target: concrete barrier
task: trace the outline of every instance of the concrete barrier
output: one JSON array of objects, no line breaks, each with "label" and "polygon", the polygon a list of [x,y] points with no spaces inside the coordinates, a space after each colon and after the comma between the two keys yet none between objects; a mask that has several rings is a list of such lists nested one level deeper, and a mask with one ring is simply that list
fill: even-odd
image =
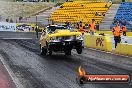
[{"label": "concrete barrier", "polygon": [[116,53],[126,55],[132,55],[132,44],[124,43],[118,43],[118,44],[115,50]]},{"label": "concrete barrier", "polygon": [[112,42],[109,36],[93,35],[85,34],[84,37],[84,45],[85,47],[89,47],[102,50],[108,51],[112,51]]}]

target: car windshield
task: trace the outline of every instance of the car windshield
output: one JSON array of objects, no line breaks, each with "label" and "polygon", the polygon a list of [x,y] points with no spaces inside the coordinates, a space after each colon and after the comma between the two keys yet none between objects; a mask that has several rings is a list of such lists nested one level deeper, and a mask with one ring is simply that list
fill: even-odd
[{"label": "car windshield", "polygon": [[52,33],[53,32],[57,29],[62,30],[66,30],[67,28],[63,26],[49,26],[47,30],[48,33]]}]

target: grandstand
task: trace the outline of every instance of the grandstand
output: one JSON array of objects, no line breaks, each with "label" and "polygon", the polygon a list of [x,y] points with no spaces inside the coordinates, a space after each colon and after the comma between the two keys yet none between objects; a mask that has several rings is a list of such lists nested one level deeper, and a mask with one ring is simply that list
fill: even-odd
[{"label": "grandstand", "polygon": [[114,18],[114,20],[111,26],[111,28],[115,25],[116,21],[120,21],[121,25],[121,27],[124,23],[127,27],[127,29],[132,30],[132,2],[122,2],[119,7],[117,12]]},{"label": "grandstand", "polygon": [[[85,1],[79,1],[65,2],[65,3],[61,5],[61,7],[51,14],[51,19],[56,22],[64,22],[69,21],[75,23],[73,22],[77,22],[81,21],[85,23],[86,22],[91,22],[92,19],[95,19],[96,22],[101,22],[104,16],[103,17],[102,13],[104,13],[104,15],[112,4],[111,2],[107,2],[95,1],[91,1],[93,0],[88,1],[84,0]],[[100,13],[101,15],[100,16],[96,15],[96,13]]]}]

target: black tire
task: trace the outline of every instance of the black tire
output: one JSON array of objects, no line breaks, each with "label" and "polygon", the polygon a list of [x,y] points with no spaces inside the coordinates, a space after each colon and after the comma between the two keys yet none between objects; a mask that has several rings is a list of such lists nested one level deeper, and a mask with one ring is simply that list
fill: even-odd
[{"label": "black tire", "polygon": [[86,82],[86,78],[85,77],[81,77],[79,81],[80,84],[84,84]]},{"label": "black tire", "polygon": [[52,51],[50,49],[49,52],[48,52],[50,56],[52,55]]},{"label": "black tire", "polygon": [[65,50],[65,55],[71,55],[71,50],[67,50],[66,52]]},{"label": "black tire", "polygon": [[82,52],[82,47],[78,47],[76,50],[78,54],[81,54]]},{"label": "black tire", "polygon": [[41,44],[40,47],[41,55],[46,55],[47,53],[47,51],[46,47],[41,47]]}]

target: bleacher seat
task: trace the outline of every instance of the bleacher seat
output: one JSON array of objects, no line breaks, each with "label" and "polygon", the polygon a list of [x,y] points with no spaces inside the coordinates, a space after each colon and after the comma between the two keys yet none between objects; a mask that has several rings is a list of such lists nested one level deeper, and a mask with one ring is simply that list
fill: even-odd
[{"label": "bleacher seat", "polygon": [[[80,22],[78,21],[87,22],[91,22],[92,19],[95,19],[96,22],[100,22],[103,18],[105,16],[100,15],[102,16],[98,16],[94,15],[97,13],[95,12],[100,13],[106,13],[109,8],[110,7],[112,3],[106,2],[94,1],[92,0],[88,1],[84,0],[82,1],[78,0],[77,2],[77,0],[73,0],[73,2],[65,2],[64,5],[63,3],[61,7],[51,14],[51,19],[55,21],[56,22],[64,22],[68,21],[73,22]],[[106,3],[108,7],[108,8],[105,7]]]},{"label": "bleacher seat", "polygon": [[[114,18],[115,21],[113,22],[110,28],[114,28],[113,27],[116,23],[116,21],[120,21],[121,25],[120,23],[121,27],[123,24],[126,24],[128,30],[132,30],[132,23],[131,25],[132,21],[132,2],[122,2],[120,5],[118,10]],[[123,21],[123,22],[122,23],[122,21]]]}]

